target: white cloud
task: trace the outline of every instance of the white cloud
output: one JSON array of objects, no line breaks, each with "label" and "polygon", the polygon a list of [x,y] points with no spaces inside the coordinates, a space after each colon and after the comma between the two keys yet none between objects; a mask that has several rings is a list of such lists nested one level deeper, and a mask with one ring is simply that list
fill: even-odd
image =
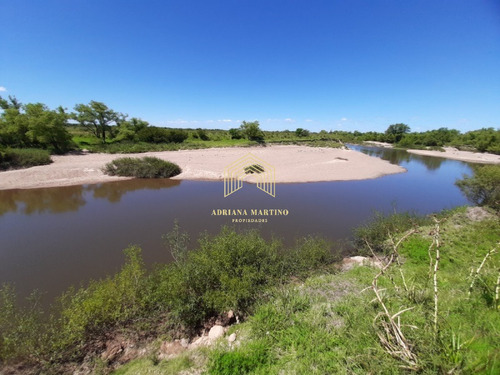
[{"label": "white cloud", "polygon": [[349,120],[345,117],[341,118],[341,121],[345,121]]},{"label": "white cloud", "polygon": [[0,87],[0,92],[6,92],[7,90],[5,87],[1,86]]},{"label": "white cloud", "polygon": [[231,119],[221,119],[223,120],[218,120],[218,122],[228,123],[233,122]]},{"label": "white cloud", "polygon": [[284,121],[287,122],[295,122],[295,120],[291,118],[285,118]]},{"label": "white cloud", "polygon": [[305,122],[313,122],[313,120],[311,119],[306,119]]}]

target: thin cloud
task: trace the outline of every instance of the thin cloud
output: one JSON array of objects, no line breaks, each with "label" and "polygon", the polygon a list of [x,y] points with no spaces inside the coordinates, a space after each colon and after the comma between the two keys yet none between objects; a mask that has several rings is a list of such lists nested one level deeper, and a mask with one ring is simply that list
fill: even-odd
[{"label": "thin cloud", "polygon": [[295,120],[291,118],[285,118],[284,121],[287,122],[295,122]]},{"label": "thin cloud", "polygon": [[344,121],[344,122],[348,120],[346,117],[344,117],[340,119],[342,120],[340,121]]},{"label": "thin cloud", "polygon": [[7,90],[5,87],[1,86],[0,87],[0,92],[6,92]]}]

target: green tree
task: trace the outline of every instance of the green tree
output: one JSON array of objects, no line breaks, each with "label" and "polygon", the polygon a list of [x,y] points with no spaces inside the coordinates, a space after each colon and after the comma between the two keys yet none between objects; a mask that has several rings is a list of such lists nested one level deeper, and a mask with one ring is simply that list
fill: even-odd
[{"label": "green tree", "polygon": [[500,165],[486,165],[482,166],[476,166],[474,169],[474,177],[464,176],[462,180],[457,180],[456,184],[462,191],[467,198],[473,203],[481,206],[486,205],[491,207],[496,210],[500,210]]},{"label": "green tree", "polygon": [[310,134],[310,132],[306,129],[301,128],[297,128],[295,132],[295,135],[299,137],[308,137]]},{"label": "green tree", "polygon": [[199,139],[205,141],[209,140],[209,136],[208,135],[204,129],[198,128],[197,130],[196,128],[196,133]]},{"label": "green tree", "polygon": [[25,108],[28,124],[28,132],[26,133],[33,145],[40,145],[51,150],[51,151],[59,154],[68,151],[72,146],[71,136],[67,130],[67,121],[69,116],[61,106],[56,110],[50,110],[44,105],[40,103],[35,104],[27,104]]},{"label": "green tree", "polygon": [[255,141],[261,141],[264,139],[264,135],[260,128],[260,125],[258,121],[249,122],[243,121],[241,125],[240,124],[240,129],[242,133],[247,139]]},{"label": "green tree", "polygon": [[239,139],[243,138],[243,136],[240,129],[235,128],[231,128],[230,130],[229,128],[229,134],[232,140],[233,139]]},{"label": "green tree", "polygon": [[0,144],[11,147],[39,147],[48,149],[56,153],[64,153],[72,147],[71,136],[67,130],[67,124],[68,116],[62,106],[55,110],[51,110],[42,103],[29,103],[25,105],[21,104],[16,98],[10,97],[8,101],[0,97],[0,107],[4,110],[0,117]]},{"label": "green tree", "polygon": [[397,143],[401,140],[404,135],[410,132],[410,127],[407,125],[403,123],[396,123],[398,124],[393,124],[388,127],[385,133],[389,136],[388,140],[392,140]]},{"label": "green tree", "polygon": [[117,140],[133,140],[140,131],[148,127],[149,123],[146,121],[134,117],[129,120],[126,120],[120,123],[118,127]]},{"label": "green tree", "polygon": [[73,113],[72,118],[77,121],[81,125],[87,129],[104,143],[106,143],[106,134],[110,132],[112,126],[120,125],[124,121],[126,120],[127,115],[122,114],[111,109],[101,102],[91,101],[88,105],[82,104],[77,104],[74,109],[77,113]]}]

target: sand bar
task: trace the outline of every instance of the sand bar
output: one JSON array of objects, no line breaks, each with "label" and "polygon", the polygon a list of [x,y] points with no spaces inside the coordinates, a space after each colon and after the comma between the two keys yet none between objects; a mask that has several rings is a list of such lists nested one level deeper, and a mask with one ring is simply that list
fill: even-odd
[{"label": "sand bar", "polygon": [[369,146],[373,146],[387,148],[393,148],[393,145],[389,143],[385,142],[371,141],[364,141],[363,143]]},{"label": "sand bar", "polygon": [[489,164],[500,164],[500,155],[498,155],[487,153],[482,153],[466,151],[461,151],[451,147],[445,147],[443,152],[439,151],[427,150],[406,150],[410,153],[426,156],[430,156],[458,160],[467,162]]},{"label": "sand bar", "polygon": [[273,165],[275,169],[277,183],[295,183],[329,181],[370,179],[389,174],[406,172],[405,169],[376,157],[372,157],[356,151],[326,148],[286,145],[284,146],[217,148],[194,150],[152,152],[137,154],[106,154],[102,153],[75,155],[52,156],[53,164],[24,169],[0,172],[0,190],[64,186],[97,183],[120,180],[128,178],[107,176],[101,171],[105,164],[117,158],[128,156],[133,157],[154,156],[177,163],[184,171],[174,179],[201,180],[222,180],[224,176],[224,167],[249,153]]}]

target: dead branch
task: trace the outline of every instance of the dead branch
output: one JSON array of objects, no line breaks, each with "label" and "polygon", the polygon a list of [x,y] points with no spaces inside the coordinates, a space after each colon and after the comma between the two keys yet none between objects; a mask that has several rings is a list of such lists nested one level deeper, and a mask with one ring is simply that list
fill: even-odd
[{"label": "dead branch", "polygon": [[439,240],[440,230],[439,221],[434,217],[435,224],[436,222],[435,227],[433,235],[433,243],[435,248],[436,254],[434,265],[433,275],[434,293],[434,332],[437,336],[438,327],[437,329],[438,323],[438,296],[437,273],[438,269],[439,271],[440,251],[440,245]]},{"label": "dead branch", "polygon": [[495,293],[495,299],[496,305],[495,303],[497,310],[500,306],[499,304],[500,300],[500,269],[499,267],[498,273],[498,277],[496,282]]},{"label": "dead branch", "polygon": [[[372,281],[372,288],[375,294],[376,299],[384,311],[377,314],[373,322],[379,338],[382,345],[390,355],[404,362],[410,369],[418,369],[417,360],[417,356],[413,352],[410,345],[402,332],[400,322],[400,314],[411,309],[403,309],[395,314],[390,313],[380,294],[380,290],[378,287],[378,278],[382,276],[395,260],[398,256],[398,249],[401,243],[411,235],[417,231],[414,228],[402,236],[396,244],[391,237],[393,249],[387,262],[377,274]],[[377,329],[379,327],[383,328],[383,332]],[[397,317],[398,321],[393,320]]]},{"label": "dead branch", "polygon": [[480,272],[485,264],[487,260],[491,255],[497,251],[497,248],[495,247],[489,251],[485,256],[482,261],[479,267],[477,268],[475,273],[470,284],[468,294],[468,298],[470,298],[476,279],[479,277]]}]

